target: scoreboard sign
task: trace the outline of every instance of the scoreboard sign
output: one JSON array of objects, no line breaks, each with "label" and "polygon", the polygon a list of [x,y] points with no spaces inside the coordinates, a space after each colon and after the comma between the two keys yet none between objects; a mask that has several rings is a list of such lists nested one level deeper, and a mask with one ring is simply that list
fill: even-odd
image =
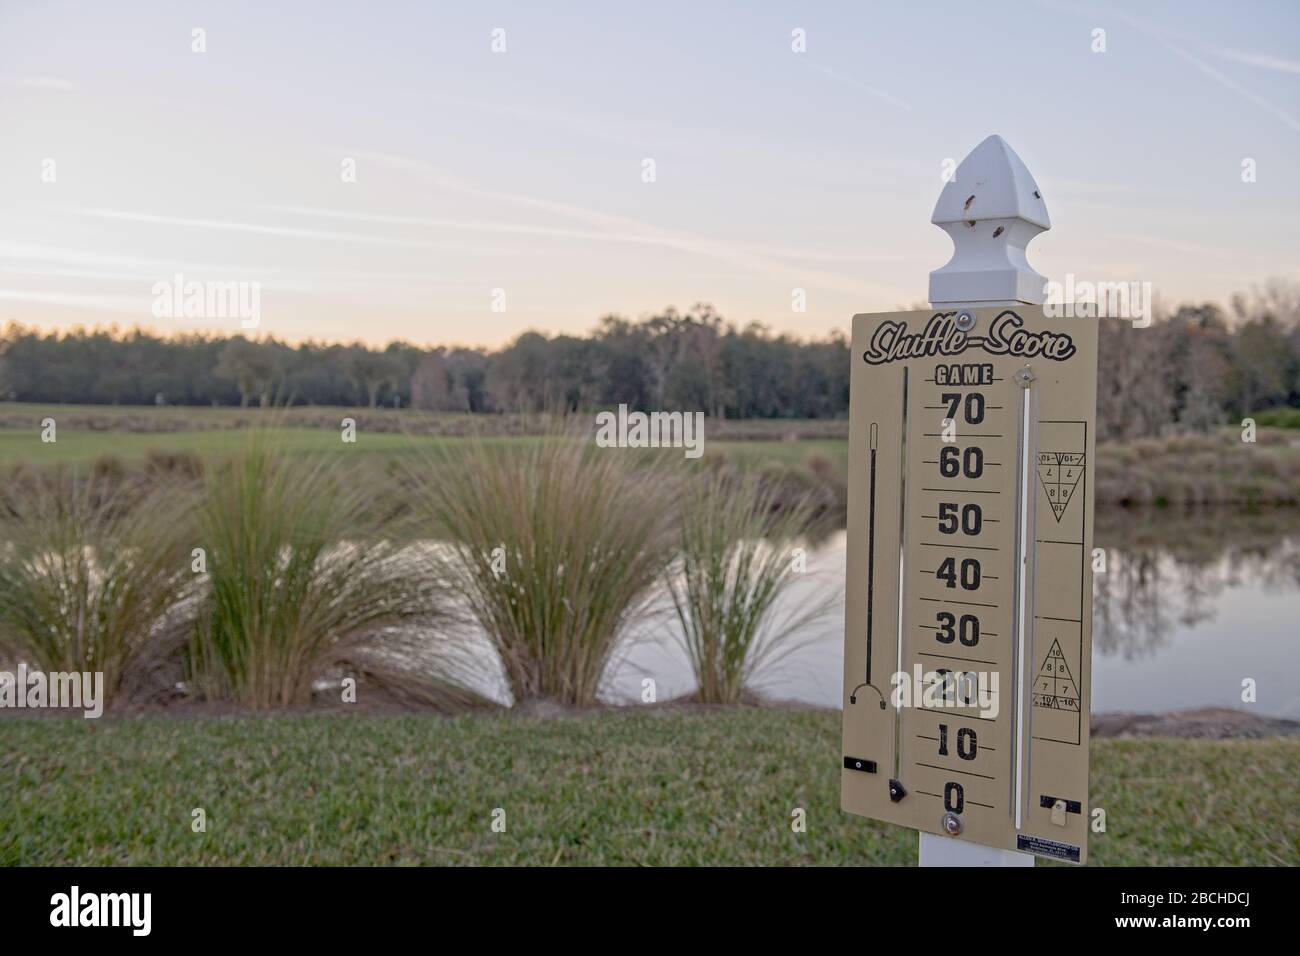
[{"label": "scoreboard sign", "polygon": [[1097,331],[1095,319],[1046,319],[1040,305],[857,315],[853,319],[843,735],[842,806],[845,811],[966,841],[1082,863],[1086,860]]}]

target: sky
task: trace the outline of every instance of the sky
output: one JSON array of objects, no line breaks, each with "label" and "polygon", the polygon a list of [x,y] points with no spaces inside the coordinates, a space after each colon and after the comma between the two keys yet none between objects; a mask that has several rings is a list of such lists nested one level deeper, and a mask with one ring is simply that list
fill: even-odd
[{"label": "sky", "polygon": [[815,339],[849,327],[851,315],[924,303],[929,272],[948,261],[952,243],[930,220],[945,172],[992,132],[1005,137],[1041,186],[1053,227],[1030,243],[1030,264],[1051,280],[1149,282],[1163,302],[1220,300],[1276,277],[1300,280],[1300,2],[1069,2],[589,3],[76,2],[0,0],[0,323],[240,333],[239,315],[166,312],[160,282],[245,283],[259,293],[259,335],[308,340],[499,346],[525,331],[584,334],[608,313],[633,318],[707,302],[728,320]]}]

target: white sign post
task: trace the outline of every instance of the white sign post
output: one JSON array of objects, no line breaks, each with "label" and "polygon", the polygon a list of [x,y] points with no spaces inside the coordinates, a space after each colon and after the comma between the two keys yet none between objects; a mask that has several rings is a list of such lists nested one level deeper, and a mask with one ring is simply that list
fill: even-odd
[{"label": "white sign post", "polygon": [[1057,317],[1043,308],[1046,282],[1026,263],[1026,245],[1051,225],[1040,191],[1022,162],[998,136],[990,136],[966,158],[943,189],[932,218],[954,242],[953,259],[930,275],[930,310],[853,316],[850,410],[848,541],[846,576],[842,806],[848,811],[920,831],[921,866],[1032,866],[1033,854],[1079,863],[1086,862],[1092,570],[1091,559],[1097,333],[1095,320]]},{"label": "white sign post", "polygon": [[[931,221],[948,233],[955,246],[951,261],[930,274],[929,297],[932,308],[1044,303],[1046,279],[1029,266],[1026,255],[1027,242],[1052,226],[1038,186],[1020,158],[999,135],[990,135],[969,154],[940,193]],[[948,839],[931,833],[920,832],[919,866],[1034,866],[1034,857],[1030,854]]]}]

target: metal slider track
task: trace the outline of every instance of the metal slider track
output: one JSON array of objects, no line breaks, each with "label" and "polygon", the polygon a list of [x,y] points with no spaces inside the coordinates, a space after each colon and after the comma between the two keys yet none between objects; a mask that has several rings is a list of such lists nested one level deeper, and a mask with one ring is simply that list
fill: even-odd
[{"label": "metal slider track", "polygon": [[1036,448],[1034,421],[1035,391],[1031,376],[1021,384],[1021,411],[1018,435],[1017,462],[1016,568],[1013,631],[1015,710],[1013,714],[1014,759],[1011,802],[1016,830],[1021,829],[1025,789],[1029,773],[1026,729],[1029,719],[1026,706],[1028,694],[1025,673],[1026,659],[1032,652],[1033,624],[1033,554],[1035,538],[1035,509],[1034,483]]},{"label": "metal slider track", "polygon": [[[905,634],[905,593],[906,571],[906,492],[908,432],[908,370],[905,366],[902,371],[902,406],[900,428],[899,490],[899,533],[896,656],[895,674],[902,672],[904,638]],[[902,740],[901,717],[901,695],[896,695],[895,702],[894,737],[894,779],[901,780],[901,746]]]}]

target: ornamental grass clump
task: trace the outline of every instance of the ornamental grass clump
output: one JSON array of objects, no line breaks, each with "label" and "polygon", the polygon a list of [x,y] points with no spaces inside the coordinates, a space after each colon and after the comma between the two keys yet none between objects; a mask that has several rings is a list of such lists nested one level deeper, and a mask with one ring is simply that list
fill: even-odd
[{"label": "ornamental grass clump", "polygon": [[199,540],[206,550],[206,586],[195,627],[189,660],[192,682],[206,697],[256,708],[297,706],[311,701],[314,682],[352,666],[374,675],[403,675],[408,686],[413,680],[434,696],[451,701],[473,697],[462,686],[471,662],[448,623],[443,583],[427,576],[413,551],[390,540],[374,515],[371,484],[340,455],[289,457],[271,447],[268,436],[258,433],[230,459],[207,469],[205,496],[199,515]]},{"label": "ornamental grass clump", "polygon": [[646,608],[654,585],[673,556],[672,529],[676,480],[669,474],[667,458],[656,460],[629,449],[598,447],[576,427],[562,425],[539,438],[516,441],[465,440],[431,454],[409,472],[414,511],[426,535],[447,542],[438,552],[438,572],[460,591],[467,611],[496,652],[514,703],[543,699],[572,707],[595,704],[612,657],[632,621]]},{"label": "ornamental grass clump", "polygon": [[187,493],[182,487],[165,485],[127,496],[120,487],[97,479],[49,473],[16,474],[0,495],[0,656],[43,671],[103,673],[104,695],[111,700],[147,689],[147,676],[169,657],[175,659],[188,631],[186,600],[194,585],[189,559],[190,529],[186,520]]},{"label": "ornamental grass clump", "polygon": [[827,600],[815,598],[791,604],[790,590],[800,574],[800,564],[793,550],[814,521],[815,507],[809,499],[788,500],[758,478],[719,471],[700,477],[685,493],[678,532],[679,557],[667,575],[667,586],[680,628],[681,639],[697,680],[699,701],[735,705],[752,689],[759,672],[798,646],[798,634],[827,610]]}]

